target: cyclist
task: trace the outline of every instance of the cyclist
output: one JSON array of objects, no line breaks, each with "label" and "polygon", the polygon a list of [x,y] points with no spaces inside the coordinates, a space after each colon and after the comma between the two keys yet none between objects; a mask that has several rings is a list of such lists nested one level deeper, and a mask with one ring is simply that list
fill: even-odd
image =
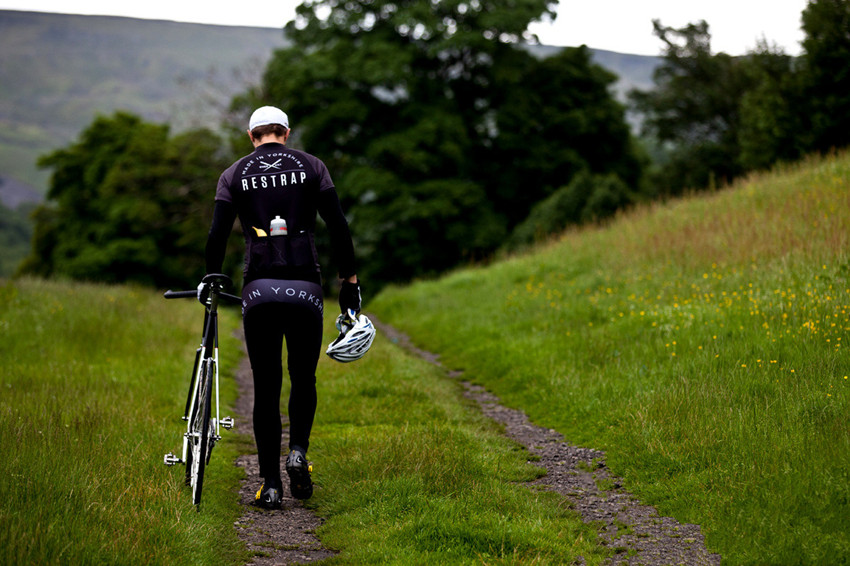
[{"label": "cyclist", "polygon": [[[282,378],[282,343],[286,340],[288,370],[291,388],[288,404],[290,427],[289,451],[286,462],[292,497],[305,500],[312,495],[313,488],[306,456],[317,403],[315,371],[321,351],[323,302],[320,272],[314,239],[317,211],[327,225],[341,283],[339,302],[343,314],[349,309],[359,313],[361,307],[360,286],[356,275],[354,252],[350,231],[327,167],[315,156],[285,146],[291,132],[287,115],[277,107],[263,106],[254,111],[249,122],[248,134],[255,148],[253,152],[235,162],[222,173],[217,186],[214,213],[205,252],[207,274],[221,272],[228,237],[238,215],[246,244],[243,293],[243,325],[255,390],[253,419],[262,483],[254,503],[266,508],[280,508],[282,485],[280,464],[282,431],[280,409]],[[203,284],[199,288],[199,299],[205,292]]]}]

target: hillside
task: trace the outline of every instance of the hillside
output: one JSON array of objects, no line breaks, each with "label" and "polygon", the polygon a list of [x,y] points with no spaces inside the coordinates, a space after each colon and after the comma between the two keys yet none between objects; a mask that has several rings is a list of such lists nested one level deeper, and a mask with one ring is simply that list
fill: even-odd
[{"label": "hillside", "polygon": [[458,270],[440,279],[384,291],[366,305],[369,311],[410,335],[418,347],[434,352],[448,369],[463,369],[465,378],[485,387],[508,406],[523,409],[535,425],[555,430],[577,446],[605,451],[607,465],[642,502],[656,506],[660,515],[702,526],[708,548],[730,564],[842,564],[850,554],[850,428],[850,359],[845,352],[850,331],[850,153],[812,159],[740,180],[728,189],[664,203],[655,203],[622,213],[605,225],[571,229],[528,253],[483,266]]},{"label": "hillside", "polygon": [[193,126],[216,125],[231,97],[258,78],[272,50],[286,45],[281,30],[266,28],[228,27],[110,17],[0,11],[0,85],[0,178],[10,177],[29,185],[42,195],[47,186],[47,174],[35,168],[36,157],[50,150],[68,144],[98,114],[108,114],[117,109],[126,109],[151,121],[171,123],[177,129]]},{"label": "hillside", "polygon": [[[273,50],[286,45],[282,30],[267,28],[229,27],[112,17],[86,16],[10,11],[0,11],[0,85],[0,179],[11,178],[31,186],[37,195],[45,193],[48,173],[35,169],[36,158],[49,150],[69,144],[97,113],[108,114],[117,109],[126,109],[151,121],[171,123],[175,129],[217,124],[232,96],[259,77]],[[619,94],[632,87],[651,87],[651,75],[658,58],[594,51],[595,60],[622,78],[615,88]],[[0,203],[11,204],[0,183]],[[558,48],[544,47],[536,48],[545,54]],[[15,202],[21,198],[18,190]]]}]

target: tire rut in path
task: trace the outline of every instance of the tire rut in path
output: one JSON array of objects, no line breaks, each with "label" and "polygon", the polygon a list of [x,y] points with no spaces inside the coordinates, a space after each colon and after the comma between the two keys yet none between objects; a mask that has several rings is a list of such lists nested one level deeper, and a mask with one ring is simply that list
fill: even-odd
[{"label": "tire rut in path", "polygon": [[[698,525],[682,524],[670,517],[661,517],[653,507],[641,504],[635,497],[623,489],[621,480],[610,472],[606,466],[604,452],[569,445],[557,431],[533,425],[522,411],[508,408],[500,404],[500,400],[480,386],[461,379],[464,390],[464,396],[477,402],[483,413],[504,426],[505,435],[522,445],[539,460],[532,463],[545,469],[546,475],[529,484],[556,492],[565,497],[586,523],[594,522],[599,526],[600,541],[615,550],[610,564],[645,565],[718,565],[722,557],[705,549],[704,538]],[[370,313],[371,320],[393,342],[447,371],[448,376],[459,379],[463,372],[449,371],[441,364],[437,355],[417,348],[405,334],[379,321]]]},{"label": "tire rut in path", "polygon": [[[255,566],[265,566],[309,563],[333,556],[335,552],[324,547],[315,535],[315,531],[322,523],[322,519],[305,507],[302,502],[291,497],[287,479],[284,475],[284,491],[281,510],[265,510],[253,505],[255,494],[261,483],[256,452],[238,457],[236,464],[245,470],[246,478],[241,482],[240,499],[244,509],[242,517],[235,522],[234,526],[241,540],[245,542],[253,558],[247,564]],[[253,441],[252,415],[254,395],[251,368],[245,352],[236,373],[239,393],[235,409],[241,429]],[[282,471],[288,449],[284,446],[282,453]],[[289,432],[284,428],[283,438],[285,443]]]}]

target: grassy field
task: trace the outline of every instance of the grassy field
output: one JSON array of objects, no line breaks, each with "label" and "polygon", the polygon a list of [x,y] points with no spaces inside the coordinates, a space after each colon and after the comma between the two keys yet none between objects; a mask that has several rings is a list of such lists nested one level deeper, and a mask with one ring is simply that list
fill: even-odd
[{"label": "grassy field", "polygon": [[[730,564],[840,564],[850,557],[850,448],[847,341],[850,328],[850,157],[844,155],[778,170],[717,193],[637,210],[600,227],[571,232],[527,255],[380,294],[367,306],[469,377],[495,391],[507,404],[524,409],[537,424],[556,428],[574,443],[607,450],[609,466],[626,479],[626,487],[680,521],[701,524],[709,547]],[[237,453],[251,447],[233,430],[217,448],[205,482],[203,513],[195,513],[180,470],[161,465],[162,453],[178,449],[185,382],[199,334],[200,308],[194,301],[168,301],[149,289],[23,280],[0,283],[0,563],[244,564],[249,558],[232,525],[239,515]],[[352,364],[319,363],[319,410],[310,451],[319,488],[309,503],[326,520],[319,533],[324,544],[341,552],[331,563],[564,564],[582,558],[597,565],[612,552],[598,544],[593,526],[584,525],[562,499],[521,485],[538,474],[524,454],[460,396],[458,383],[380,336],[365,361]],[[227,312],[223,324],[222,368],[227,374],[236,366],[238,313]],[[223,380],[226,405],[236,397],[232,379]]]},{"label": "grassy field", "polygon": [[338,564],[571,564],[582,555],[588,564],[598,564],[611,551],[597,546],[595,530],[582,522],[563,500],[549,492],[533,491],[521,484],[539,476],[539,468],[528,465],[526,452],[500,435],[498,428],[461,396],[461,386],[434,366],[401,350],[379,334],[366,360],[344,366],[325,359],[320,363],[319,406],[310,455],[314,463],[314,478],[321,487],[310,503],[326,521],[319,534],[325,546],[342,550]]},{"label": "grassy field", "polygon": [[440,280],[384,291],[368,307],[415,338],[418,345],[441,354],[443,362],[494,391],[509,405],[524,409],[537,424],[557,429],[576,444],[607,450],[609,466],[626,479],[626,487],[680,521],[702,524],[709,548],[722,554],[726,563],[835,564],[850,562],[850,356],[850,156],[846,154],[787,167],[752,178],[717,193],[642,208],[621,216],[605,226],[572,231],[528,254],[483,267],[460,270]]},{"label": "grassy field", "polygon": [[[180,472],[162,465],[162,455],[180,447],[182,403],[201,324],[201,307],[194,301],[166,301],[150,290],[23,280],[0,285],[0,358],[3,367],[0,389],[0,564],[214,564],[238,562],[245,552],[231,525],[238,515],[236,487],[241,471],[233,466],[236,443],[222,442],[214,455],[204,493],[204,513],[196,513]],[[231,402],[236,392],[232,380],[225,380],[223,395]],[[225,344],[236,352],[235,339],[225,337]]]},{"label": "grassy field", "polygon": [[[162,454],[179,448],[185,382],[199,336],[200,308],[195,301],[164,301],[157,292],[135,288],[24,280],[0,285],[0,357],[3,369],[0,388],[0,564],[244,564],[250,559],[232,524],[241,514],[237,490],[242,471],[233,464],[239,451],[254,449],[235,431],[225,432],[206,474],[202,512],[195,513],[180,469],[162,466]],[[520,450],[459,396],[459,385],[433,366],[410,355],[380,336],[365,363],[342,365],[323,358],[319,369],[320,405],[310,453],[318,489],[309,503],[327,520],[319,533],[324,544],[339,551],[334,564],[418,564],[440,562],[451,564],[565,564],[583,555],[587,564],[599,564],[610,551],[597,545],[595,529],[583,524],[564,502],[550,494],[532,491],[521,484],[539,475]],[[238,323],[238,313],[228,312],[223,321],[222,371],[233,371],[240,346],[230,334]],[[233,379],[224,379],[224,402],[231,404],[235,395]],[[238,431],[251,425],[237,422]]]}]

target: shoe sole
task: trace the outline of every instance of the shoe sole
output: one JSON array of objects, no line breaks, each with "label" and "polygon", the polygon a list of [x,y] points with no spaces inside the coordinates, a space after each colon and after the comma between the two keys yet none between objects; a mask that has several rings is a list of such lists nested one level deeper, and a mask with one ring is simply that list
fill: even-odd
[{"label": "shoe sole", "polygon": [[281,502],[271,503],[266,502],[261,500],[254,501],[254,506],[267,510],[278,510],[282,508]]},{"label": "shoe sole", "polygon": [[290,480],[290,488],[292,495],[295,499],[308,499],[312,496],[313,490],[313,486],[309,470],[310,469],[298,467],[287,467],[286,470]]}]

